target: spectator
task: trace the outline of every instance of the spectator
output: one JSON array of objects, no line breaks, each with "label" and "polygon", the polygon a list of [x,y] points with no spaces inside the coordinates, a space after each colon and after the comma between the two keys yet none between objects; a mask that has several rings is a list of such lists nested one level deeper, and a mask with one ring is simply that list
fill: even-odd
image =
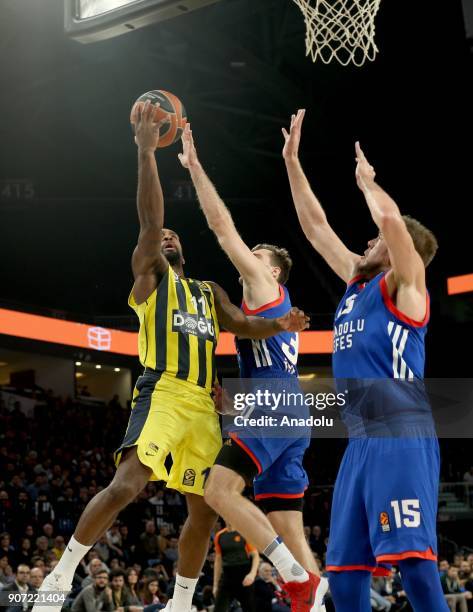
[{"label": "spectator", "polygon": [[450,565],[447,559],[440,559],[439,562],[438,566],[439,568],[439,572],[440,576],[443,576],[448,570],[450,566]]},{"label": "spectator", "polygon": [[126,572],[126,585],[130,592],[132,603],[134,605],[140,605],[140,600],[139,595],[137,590],[138,586],[139,573],[133,568],[129,568]]},{"label": "spectator", "polygon": [[159,593],[159,586],[158,581],[155,577],[145,581],[141,590],[140,591],[140,595],[141,603],[146,606],[149,605],[160,604]]},{"label": "spectator", "polygon": [[[4,594],[10,592],[30,593],[34,593],[37,591],[29,585],[30,573],[30,568],[26,565],[20,564],[17,569],[16,573],[14,577],[14,581],[4,587],[1,592]],[[10,607],[6,605],[6,610],[10,610]]]},{"label": "spectator", "polygon": [[459,610],[461,612],[468,612],[468,609],[466,595],[462,590],[458,578],[458,567],[452,566],[447,570],[446,574],[441,577],[442,588],[446,598],[447,603],[451,611]]},{"label": "spectator", "polygon": [[141,559],[145,566],[147,564],[148,560],[160,558],[160,553],[158,537],[156,534],[156,527],[153,520],[147,520],[145,526],[145,531],[140,535],[138,551]]},{"label": "spectator", "polygon": [[114,609],[117,610],[121,609],[130,612],[138,612],[141,610],[141,606],[137,605],[133,605],[132,596],[125,583],[125,572],[122,570],[115,570],[110,573],[109,577],[112,593],[112,600],[114,605]]},{"label": "spectator", "polygon": [[471,466],[469,470],[464,473],[463,480],[468,484],[473,485],[473,466]]},{"label": "spectator", "polygon": [[42,569],[37,567],[34,568],[30,570],[30,584],[34,589],[38,590],[41,586],[44,579],[44,573]]},{"label": "spectator", "polygon": [[11,577],[8,572],[7,568],[10,568],[8,556],[4,552],[0,552],[0,589],[7,584],[11,583]]},{"label": "spectator", "polygon": [[48,539],[48,548],[50,549],[53,547],[54,543],[54,528],[52,524],[50,523],[44,523],[42,529],[42,535]]},{"label": "spectator", "polygon": [[92,559],[86,569],[87,575],[82,581],[81,586],[83,589],[93,583],[93,576],[100,570],[104,571],[108,573],[107,566],[98,558],[94,558],[96,559]]},{"label": "spectator", "polygon": [[108,563],[111,557],[111,550],[108,544],[106,535],[103,535],[94,546],[94,550],[98,553],[102,561]]},{"label": "spectator", "polygon": [[255,605],[255,609],[259,612],[288,612],[289,608],[280,602],[277,594],[281,592],[281,588],[274,575],[272,566],[268,563],[262,562],[259,568],[258,576],[254,583]]},{"label": "spectator", "polygon": [[47,558],[46,553],[47,555],[49,543],[47,536],[41,536],[36,539],[36,548],[33,553],[33,557],[38,557],[42,559],[46,562]]},{"label": "spectator", "polygon": [[48,494],[50,487],[48,483],[47,476],[43,471],[35,476],[34,482],[28,486],[27,486],[26,490],[29,495],[30,499],[34,502],[36,502],[40,494]]},{"label": "spectator", "polygon": [[18,552],[17,557],[18,562],[23,564],[30,565],[31,563],[32,550],[31,549],[31,541],[28,537],[24,537],[20,539],[20,547]]},{"label": "spectator", "polygon": [[169,545],[169,541],[170,531],[169,527],[166,523],[166,525],[161,525],[158,537],[159,547],[160,552],[164,554],[165,550],[167,549]]},{"label": "spectator", "polygon": [[[18,490],[17,500],[14,506],[15,525],[21,526],[21,528],[30,521],[33,515],[33,506],[27,492],[23,490]],[[18,535],[22,534],[20,533],[16,531],[17,536]]]},{"label": "spectator", "polygon": [[165,550],[164,555],[164,563],[171,567],[173,563],[175,563],[178,559],[178,537],[171,537],[169,541],[169,547]]},{"label": "spectator", "polygon": [[16,564],[16,557],[15,548],[11,545],[11,541],[9,533],[3,532],[0,536],[0,555],[5,553],[8,557],[10,564]]},{"label": "spectator", "polygon": [[72,612],[94,612],[98,611],[111,612],[115,609],[112,600],[112,594],[111,590],[108,586],[108,573],[100,568],[93,576],[93,583],[83,589],[74,601],[71,608]]},{"label": "spectator", "polygon": [[106,539],[109,547],[112,553],[116,556],[118,555],[121,558],[125,557],[122,548],[122,537],[120,531],[120,522],[116,520],[106,534]]},{"label": "spectator", "polygon": [[313,526],[309,541],[311,549],[322,559],[326,551],[326,546],[324,540],[324,536],[323,536],[321,527],[318,525]]},{"label": "spectator", "polygon": [[64,536],[58,535],[54,540],[54,545],[52,549],[52,551],[57,559],[58,561],[61,557],[66,547],[65,541],[63,537]]}]

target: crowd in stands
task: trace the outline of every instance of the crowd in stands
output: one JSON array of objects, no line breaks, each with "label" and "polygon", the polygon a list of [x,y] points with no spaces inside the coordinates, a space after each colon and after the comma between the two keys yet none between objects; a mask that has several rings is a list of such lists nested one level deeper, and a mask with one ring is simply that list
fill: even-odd
[{"label": "crowd in stands", "polygon": [[[0,592],[13,591],[36,592],[45,576],[52,571],[60,558],[82,512],[92,497],[110,482],[115,470],[111,453],[119,444],[127,423],[128,412],[115,397],[108,407],[102,409],[58,398],[49,392],[44,402],[36,407],[33,418],[27,418],[18,403],[10,410],[0,401]],[[155,483],[149,483],[144,491],[118,516],[117,520],[80,563],[73,581],[73,590],[66,605],[74,611],[111,610],[121,612],[152,611],[163,608],[172,593],[178,558],[178,538],[187,514],[184,496]],[[473,611],[473,554],[448,552],[439,564],[442,585],[451,610]],[[327,546],[331,496],[331,488],[309,488],[305,499],[304,518],[306,537],[323,573]],[[289,610],[290,603],[273,568],[263,559],[256,580],[255,593],[259,612]],[[371,597],[372,610],[410,611],[399,573],[394,567],[390,577],[373,579]],[[212,543],[199,580],[194,601],[195,609],[211,611],[214,602],[213,575],[215,553]],[[309,449],[308,461],[320,466],[317,477],[321,481],[321,469],[327,469],[323,482],[330,482],[336,469],[323,468],[315,456],[316,451]],[[333,610],[332,603],[327,601],[327,611]],[[223,527],[220,522],[216,524],[215,533]],[[0,603],[0,611],[11,608]]]}]

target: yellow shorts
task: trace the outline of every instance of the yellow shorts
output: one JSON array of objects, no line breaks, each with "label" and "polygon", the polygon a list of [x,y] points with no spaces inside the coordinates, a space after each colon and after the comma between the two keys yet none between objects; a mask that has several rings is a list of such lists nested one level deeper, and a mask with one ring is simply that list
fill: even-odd
[{"label": "yellow shorts", "polygon": [[[146,370],[144,374],[138,378],[133,396],[132,409],[126,433],[122,444],[114,456],[117,467],[125,449],[136,446],[140,462],[152,469],[151,480],[165,481],[168,487],[184,493],[203,495],[204,484],[222,444],[219,420],[211,397],[205,390],[191,383],[176,378],[167,374]],[[165,459],[171,454],[173,462],[169,474],[165,466]]]}]

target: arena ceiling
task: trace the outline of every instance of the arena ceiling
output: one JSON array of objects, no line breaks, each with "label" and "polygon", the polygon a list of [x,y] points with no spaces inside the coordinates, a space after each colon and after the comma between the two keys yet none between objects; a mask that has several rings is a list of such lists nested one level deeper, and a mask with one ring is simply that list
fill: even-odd
[{"label": "arena ceiling", "polygon": [[[0,66],[2,77],[0,140],[2,299],[91,315],[127,315],[126,299],[130,285],[129,257],[138,231],[134,201],[136,185],[136,153],[128,121],[130,106],[139,93],[158,87],[178,94],[186,105],[203,164],[230,208],[247,242],[271,241],[289,247],[295,259],[294,273],[290,285],[295,301],[314,315],[315,326],[327,326],[342,287],[305,242],[293,211],[281,156],[282,139],[280,129],[298,107],[308,108],[302,144],[302,162],[334,225],[352,249],[362,249],[375,230],[355,185],[353,142],[360,138],[378,172],[379,181],[394,195],[403,210],[420,218],[438,234],[441,249],[429,275],[439,313],[455,314],[444,300],[445,276],[472,272],[468,227],[460,221],[471,204],[472,131],[470,87],[473,63],[465,36],[461,0],[412,2],[407,6],[394,0],[383,0],[377,23],[378,60],[362,69],[314,65],[304,52],[304,23],[298,8],[289,0],[224,0],[198,11],[107,41],[85,46],[66,37],[59,0],[3,0],[0,10]],[[158,162],[167,200],[166,222],[182,235],[190,276],[217,279],[237,301],[240,297],[236,275],[209,234],[177,158],[178,146],[158,153]],[[17,179],[30,180],[35,194],[30,200],[20,187],[18,198],[4,186]]]}]

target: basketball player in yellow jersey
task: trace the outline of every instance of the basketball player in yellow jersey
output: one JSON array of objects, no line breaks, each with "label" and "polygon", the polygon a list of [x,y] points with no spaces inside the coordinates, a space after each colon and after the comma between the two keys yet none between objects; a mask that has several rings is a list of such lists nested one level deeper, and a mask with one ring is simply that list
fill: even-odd
[{"label": "basketball player in yellow jersey", "polygon": [[[116,453],[117,472],[109,486],[95,496],[87,506],[67,547],[54,571],[43,582],[41,592],[54,591],[69,592],[76,567],[90,548],[114,521],[118,513],[140,493],[150,479],[167,481],[169,486],[185,493],[189,515],[180,536],[178,570],[172,605],[173,612],[190,612],[193,593],[208,549],[210,533],[218,517],[203,500],[204,482],[221,447],[221,437],[211,393],[215,372],[215,352],[220,326],[242,337],[267,338],[284,330],[299,331],[307,327],[307,317],[295,308],[283,317],[265,320],[259,317],[248,317],[229,301],[227,294],[216,284],[184,278],[182,249],[177,234],[163,228],[164,204],[155,157],[159,136],[159,125],[153,122],[153,107],[148,103],[136,108],[136,137],[139,170],[137,203],[140,228],[138,243],[131,260],[135,282],[128,301],[140,318],[139,355],[145,370],[136,383],[129,425],[122,444]],[[174,458],[170,475],[165,471],[164,460],[170,452]],[[62,607],[36,605],[34,611],[51,612]]]}]

